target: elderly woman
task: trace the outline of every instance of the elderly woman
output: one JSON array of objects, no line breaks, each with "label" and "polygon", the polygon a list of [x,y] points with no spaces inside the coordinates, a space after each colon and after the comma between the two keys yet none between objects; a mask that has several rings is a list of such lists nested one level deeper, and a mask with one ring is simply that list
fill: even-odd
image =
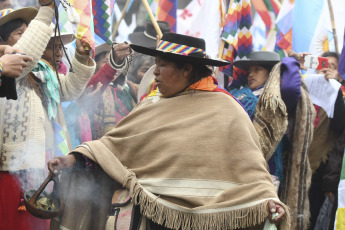
[{"label": "elderly woman", "polygon": [[64,124],[64,119],[60,107],[60,101],[78,98],[94,71],[94,61],[88,57],[88,53],[80,43],[77,49],[76,56],[72,61],[74,72],[66,76],[60,75],[61,88],[50,63],[44,60],[40,60],[45,50],[53,32],[50,26],[54,13],[54,1],[43,0],[39,3],[47,6],[41,6],[39,11],[34,8],[25,8],[14,11],[10,9],[0,12],[0,30],[1,44],[8,45],[20,50],[32,59],[19,77],[14,82],[14,93],[18,100],[0,99],[0,126],[1,130],[0,147],[0,220],[2,229],[49,229],[49,221],[37,219],[29,214],[26,210],[23,203],[23,195],[24,191],[37,188],[48,172],[44,166],[58,152],[68,152],[67,138],[63,133],[67,130]]},{"label": "elderly woman", "polygon": [[[305,85],[301,79],[299,60],[303,64],[303,58],[305,54],[294,54],[295,57],[285,57],[280,62],[279,55],[273,52],[263,51],[258,51],[252,53],[248,60],[239,60],[234,62],[234,66],[247,71],[246,77],[239,77],[233,84],[240,82],[240,87],[230,91],[230,93],[240,100],[249,113],[259,137],[260,142],[266,161],[268,161],[270,172],[277,190],[279,189],[279,196],[289,207],[292,211],[293,219],[298,221],[292,221],[292,229],[307,229],[309,219],[308,210],[308,190],[310,183],[310,177],[311,173],[308,158],[308,151],[313,133],[314,109]],[[299,172],[299,177],[296,177],[296,172]],[[290,129],[288,130],[288,121]]]},{"label": "elderly woman", "polygon": [[[289,215],[286,206],[280,202],[276,194],[261,151],[257,134],[248,116],[242,106],[228,93],[217,86],[211,70],[207,66],[220,66],[230,64],[226,61],[211,59],[205,54],[205,40],[178,34],[165,33],[156,49],[135,45],[130,45],[135,51],[156,57],[155,80],[161,95],[149,96],[135,107],[130,114],[118,123],[116,127],[99,140],[84,143],[67,156],[57,157],[48,163],[49,171],[72,169],[72,175],[68,175],[68,170],[65,179],[69,178],[73,184],[65,194],[66,206],[58,224],[68,229],[74,229],[81,224],[88,229],[104,229],[114,185],[108,181],[115,181],[128,190],[134,204],[135,213],[143,216],[135,223],[149,229],[249,229],[260,226],[273,212],[277,212],[276,222],[283,221],[280,228],[289,229]],[[89,178],[85,185],[78,187],[85,177]],[[115,204],[112,214],[117,213]]]}]

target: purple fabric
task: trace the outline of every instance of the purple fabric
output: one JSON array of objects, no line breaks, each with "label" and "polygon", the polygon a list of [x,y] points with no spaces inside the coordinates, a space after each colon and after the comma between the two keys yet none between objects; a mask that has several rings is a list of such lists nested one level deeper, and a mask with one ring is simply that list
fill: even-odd
[{"label": "purple fabric", "polygon": [[301,84],[300,65],[298,61],[294,58],[292,57],[284,57],[281,61],[281,95],[284,102],[287,108],[287,110],[288,114],[289,114],[294,111],[294,110],[301,95],[301,89],[300,91]]},{"label": "purple fabric", "polygon": [[[344,80],[345,80],[345,49],[343,48],[341,53],[338,67],[338,71]],[[345,32],[344,35],[344,46],[342,47],[345,47]]]}]

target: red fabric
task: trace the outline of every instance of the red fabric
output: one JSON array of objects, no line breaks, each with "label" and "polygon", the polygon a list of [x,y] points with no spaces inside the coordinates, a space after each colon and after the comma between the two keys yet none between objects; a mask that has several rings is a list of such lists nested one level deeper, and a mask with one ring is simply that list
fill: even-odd
[{"label": "red fabric", "polygon": [[21,191],[19,182],[17,178],[7,172],[0,172],[0,230],[48,230],[49,228],[50,220],[45,220],[37,218],[33,216],[27,211],[18,211],[20,200]]},{"label": "red fabric", "polygon": [[108,63],[107,63],[103,65],[103,66],[90,80],[87,85],[87,87],[91,85],[96,86],[98,82],[101,82],[103,86],[102,89],[103,91],[108,86],[110,82],[114,80],[114,77],[117,71],[112,68]]},{"label": "red fabric", "polygon": [[316,116],[314,122],[314,127],[315,129],[318,125],[319,121],[319,116],[320,106],[316,105],[314,105],[316,112]]}]

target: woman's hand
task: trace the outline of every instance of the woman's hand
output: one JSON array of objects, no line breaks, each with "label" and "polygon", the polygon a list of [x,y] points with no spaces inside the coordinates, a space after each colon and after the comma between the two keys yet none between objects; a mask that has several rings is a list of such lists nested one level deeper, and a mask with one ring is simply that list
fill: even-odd
[{"label": "woman's hand", "polygon": [[325,69],[321,69],[320,72],[321,73],[325,75],[325,79],[327,80],[332,79],[336,79],[334,80],[340,81],[341,77],[338,71],[334,69],[328,68],[323,68]]},{"label": "woman's hand", "polygon": [[[279,204],[271,200],[271,201],[268,202],[268,208],[270,213],[269,215],[269,219],[271,223],[277,223],[281,221],[284,217],[285,215],[285,211],[283,207]],[[272,219],[272,214],[274,213],[278,213],[278,216],[276,218]]]},{"label": "woman's hand", "polygon": [[84,42],[83,43],[80,39],[76,39],[76,47],[77,47],[76,51],[81,55],[87,55],[88,57],[90,50],[90,48],[88,44]]},{"label": "woman's hand", "polygon": [[4,55],[5,54],[21,53],[23,52],[18,49],[11,47],[13,46],[5,45],[0,45],[0,56]]},{"label": "woman's hand", "polygon": [[55,1],[53,0],[38,0],[39,5],[42,6],[47,6],[54,9],[55,3]]},{"label": "woman's hand", "polygon": [[115,61],[118,65],[122,64],[126,56],[130,55],[131,53],[130,45],[126,43],[118,43],[120,44],[116,44],[113,48],[113,52],[115,57]]},{"label": "woman's hand", "polygon": [[56,157],[48,162],[48,167],[49,171],[55,174],[59,173],[57,172],[64,170],[62,169],[72,168],[76,163],[75,157],[72,155],[67,155],[65,156],[60,156]]},{"label": "woman's hand", "polygon": [[18,55],[14,54],[6,54],[0,57],[0,63],[1,61],[3,67],[2,72],[2,73],[4,76],[14,78],[19,77],[25,67],[27,67],[28,63],[26,62],[31,61],[32,61],[32,58],[28,56],[19,54]]},{"label": "woman's hand", "polygon": [[305,56],[310,55],[310,53],[304,52],[300,53],[296,53],[293,51],[289,51],[288,54],[289,57],[294,57],[300,64],[300,69],[307,70],[307,69],[304,65],[305,60]]}]

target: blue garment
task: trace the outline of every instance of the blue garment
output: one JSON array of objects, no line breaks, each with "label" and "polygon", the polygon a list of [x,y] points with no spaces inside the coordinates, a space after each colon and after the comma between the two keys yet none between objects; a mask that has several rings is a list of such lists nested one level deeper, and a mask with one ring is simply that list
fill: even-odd
[{"label": "blue garment", "polygon": [[239,89],[236,89],[236,88],[230,91],[230,95],[231,94],[240,101],[246,110],[252,121],[254,119],[254,115],[256,110],[256,106],[258,101],[258,97],[256,97],[248,86],[246,86]]},{"label": "blue garment", "polygon": [[81,109],[80,108],[76,103],[75,101],[72,101],[67,104],[63,103],[64,104],[63,108],[63,112],[65,116],[65,120],[69,133],[72,146],[73,149],[77,147],[77,146],[81,144],[81,142],[78,125],[78,118],[82,113]]}]

